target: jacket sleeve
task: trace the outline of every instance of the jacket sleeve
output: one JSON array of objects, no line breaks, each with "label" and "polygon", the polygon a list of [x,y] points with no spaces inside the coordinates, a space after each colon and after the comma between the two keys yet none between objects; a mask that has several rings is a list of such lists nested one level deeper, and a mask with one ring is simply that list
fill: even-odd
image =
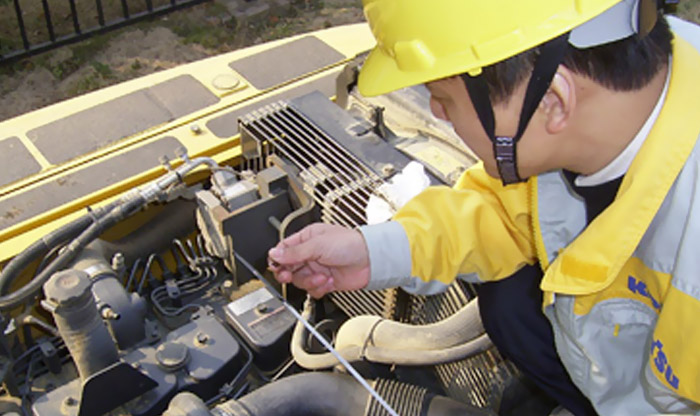
[{"label": "jacket sleeve", "polygon": [[496,280],[509,276],[524,265],[533,263],[535,259],[530,203],[530,183],[523,183],[504,187],[499,180],[490,177],[484,170],[482,164],[477,164],[464,173],[454,188],[442,187],[430,187],[410,201],[394,216],[394,220],[402,226],[409,242],[411,262],[411,274],[425,280],[435,280],[448,284],[459,274],[477,273],[482,281]]}]

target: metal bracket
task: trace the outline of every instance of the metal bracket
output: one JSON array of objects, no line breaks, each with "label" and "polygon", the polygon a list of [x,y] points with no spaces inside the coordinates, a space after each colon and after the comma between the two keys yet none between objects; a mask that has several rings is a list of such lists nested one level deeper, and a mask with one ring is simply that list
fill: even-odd
[{"label": "metal bracket", "polygon": [[86,416],[101,415],[157,387],[158,383],[146,375],[124,362],[119,361],[88,378],[83,385],[78,416]]}]

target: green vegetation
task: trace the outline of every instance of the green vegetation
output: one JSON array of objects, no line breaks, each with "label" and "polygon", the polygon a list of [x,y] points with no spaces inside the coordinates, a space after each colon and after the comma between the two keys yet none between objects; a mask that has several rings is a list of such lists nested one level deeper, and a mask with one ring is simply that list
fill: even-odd
[{"label": "green vegetation", "polygon": [[112,69],[106,64],[96,61],[91,61],[89,64],[93,70],[85,76],[81,78],[70,88],[69,93],[72,96],[76,96],[101,88],[109,84],[109,81],[114,79],[115,75]]},{"label": "green vegetation", "polygon": [[18,49],[21,46],[20,39],[13,37],[12,38],[5,35],[0,35],[0,54],[6,54]]},{"label": "green vegetation", "polygon": [[111,69],[103,67],[105,66],[97,62],[92,62],[94,54],[106,47],[113,35],[107,35],[94,37],[75,45],[67,47],[70,49],[70,57],[57,63],[52,63],[47,55],[41,55],[33,59],[35,64],[48,70],[59,81],[65,79],[87,63],[90,63],[97,72],[106,78],[112,77]]},{"label": "green vegetation", "polygon": [[95,71],[104,79],[109,79],[114,77],[114,74],[111,68],[107,65],[103,63],[96,61],[92,61],[90,64]]},{"label": "green vegetation", "polygon": [[80,79],[76,84],[76,85],[69,90],[69,94],[72,96],[77,96],[100,88],[104,85],[99,76],[94,73]]},{"label": "green vegetation", "polygon": [[689,20],[700,23],[700,0],[681,0],[678,7],[678,15],[683,18]]},{"label": "green vegetation", "polygon": [[193,21],[188,19],[177,19],[177,21],[171,20],[166,22],[165,26],[169,28],[175,33],[182,38],[184,44],[198,44],[208,49],[219,51],[225,50],[224,46],[230,42],[235,38],[235,32],[225,27],[219,26],[206,26],[197,21]]}]

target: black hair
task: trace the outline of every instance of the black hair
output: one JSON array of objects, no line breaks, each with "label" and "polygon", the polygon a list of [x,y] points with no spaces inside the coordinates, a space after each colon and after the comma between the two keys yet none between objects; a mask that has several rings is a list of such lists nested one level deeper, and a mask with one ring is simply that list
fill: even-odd
[{"label": "black hair", "polygon": [[[585,49],[578,49],[569,45],[562,64],[573,72],[586,77],[613,91],[631,91],[640,89],[648,84],[667,64],[672,48],[673,35],[665,18],[660,14],[656,25],[646,37],[633,36],[611,43]],[[509,98],[520,84],[529,78],[540,48],[536,47],[497,63],[483,68],[483,75],[489,88],[489,94],[493,103],[503,102]]]}]

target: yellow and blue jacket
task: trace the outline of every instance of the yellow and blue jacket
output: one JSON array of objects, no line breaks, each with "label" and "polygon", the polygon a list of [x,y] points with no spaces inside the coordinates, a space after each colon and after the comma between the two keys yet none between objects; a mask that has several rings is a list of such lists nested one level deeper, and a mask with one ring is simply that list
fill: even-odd
[{"label": "yellow and blue jacket", "polygon": [[677,19],[669,19],[675,35],[670,81],[665,102],[652,129],[625,176],[614,202],[587,226],[584,202],[573,194],[561,172],[550,172],[529,179],[526,183],[505,186],[487,175],[480,164],[466,171],[454,188],[430,187],[403,207],[389,223],[361,228],[369,249],[372,275],[369,290],[399,285],[414,291],[420,285],[412,276],[434,282],[420,289],[424,293],[449,284],[459,275],[475,275],[482,281],[505,279],[524,265],[539,262],[543,269],[544,312],[553,326],[557,350],[572,379],[601,415],[642,415],[662,413],[700,413],[700,147],[700,28]]}]

